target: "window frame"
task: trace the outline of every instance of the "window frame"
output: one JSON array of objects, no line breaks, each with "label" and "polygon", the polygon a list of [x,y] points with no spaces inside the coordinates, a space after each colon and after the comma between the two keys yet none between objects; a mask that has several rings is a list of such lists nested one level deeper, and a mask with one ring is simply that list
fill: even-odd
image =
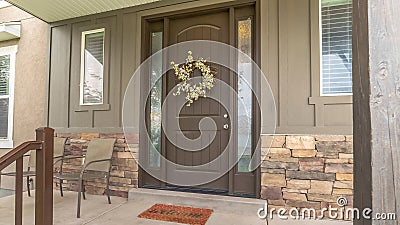
[{"label": "window frame", "polygon": [[[81,59],[80,70],[80,74],[79,105],[82,106],[95,106],[104,105],[105,103],[105,98],[104,100],[105,92],[105,84],[104,80],[105,74],[105,46],[106,30],[103,26],[103,28],[91,29],[92,30],[82,31],[81,36]],[[102,87],[103,85],[102,92],[102,102],[100,103],[84,103],[84,98],[83,93],[84,95],[84,89],[85,67],[86,63],[85,62],[85,55],[86,35],[97,33],[101,33],[99,32],[104,32],[103,39],[103,82]]]},{"label": "window frame", "polygon": [[319,66],[319,96],[333,97],[348,96],[352,97],[353,96],[353,92],[351,93],[332,93],[324,94],[323,91],[323,45],[322,47],[323,41],[322,33],[323,27],[322,29],[323,24],[322,17],[322,1],[324,0],[318,0],[318,20],[319,28],[318,26],[319,32]]},{"label": "window frame", "polygon": [[0,9],[3,8],[7,7],[13,5],[8,2],[4,0],[0,0]]},{"label": "window frame", "polygon": [[12,45],[14,46],[0,47],[0,54],[1,56],[6,55],[10,55],[10,64],[9,81],[8,79],[9,85],[9,92],[8,97],[0,97],[0,98],[4,99],[8,98],[9,99],[8,120],[8,127],[7,138],[5,139],[0,139],[0,149],[7,148],[5,149],[12,148],[13,148],[13,130],[14,108],[14,98],[15,78],[16,56],[18,49],[17,45]]},{"label": "window frame", "polygon": [[335,132],[343,131],[347,132],[352,129],[347,126],[349,125],[331,125],[327,124],[325,120],[326,114],[325,115],[326,106],[333,106],[342,107],[353,104],[353,98],[352,94],[342,95],[321,95],[321,81],[322,73],[321,58],[322,47],[321,40],[322,42],[321,27],[321,4],[320,0],[310,0],[310,29],[311,35],[310,39],[311,55],[310,53],[311,61],[311,91],[310,96],[308,99],[308,104],[313,106],[315,114],[314,125],[316,127],[331,127],[335,126]]}]

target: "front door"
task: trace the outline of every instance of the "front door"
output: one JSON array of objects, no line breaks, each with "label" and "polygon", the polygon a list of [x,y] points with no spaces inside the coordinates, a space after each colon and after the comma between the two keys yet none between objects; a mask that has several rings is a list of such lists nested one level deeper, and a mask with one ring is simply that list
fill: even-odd
[{"label": "front door", "polygon": [[[255,149],[251,143],[248,149],[233,168],[229,168],[229,161],[236,160],[238,153],[239,138],[243,138],[238,130],[236,125],[243,116],[250,117],[250,121],[254,122],[251,90],[241,85],[240,79],[224,66],[213,63],[208,63],[216,78],[224,82],[234,90],[239,90],[239,97],[246,98],[249,114],[244,114],[237,109],[236,100],[231,97],[229,88],[217,85],[209,91],[215,96],[220,96],[220,100],[201,97],[190,106],[179,107],[173,101],[169,101],[161,117],[166,120],[161,130],[161,124],[156,122],[152,115],[160,113],[163,102],[168,94],[180,82],[171,70],[154,86],[159,89],[152,94],[158,94],[159,103],[153,99],[147,99],[148,111],[148,129],[154,145],[164,158],[173,163],[168,165],[162,163],[157,155],[150,152],[148,160],[151,174],[142,170],[139,186],[171,188],[178,186],[175,181],[180,179],[191,180],[195,183],[205,177],[212,177],[216,178],[209,182],[194,185],[186,184],[186,190],[201,190],[218,193],[256,195],[258,188],[256,181],[257,171],[247,171],[248,164]],[[254,30],[255,6],[251,4],[247,6],[229,7],[185,14],[168,16],[147,21],[145,31],[148,38],[145,54],[150,55],[164,47],[170,46],[178,43],[197,40],[207,40],[220,42],[238,47],[245,51],[252,57],[254,56]],[[216,56],[211,46],[199,52],[193,52],[193,58],[202,58],[212,61]],[[200,149],[195,145],[183,148],[179,147],[184,138],[201,141],[195,143],[209,143]],[[208,126],[200,131],[199,126],[205,117],[214,122],[215,126]],[[154,173],[163,177],[163,182],[153,177]],[[164,66],[170,62],[165,62],[160,58],[159,66]],[[190,49],[177,49],[184,54]],[[178,126],[174,123],[176,115],[178,115]],[[237,58],[231,58],[238,61],[239,72],[241,67]],[[224,57],[233,57],[228,52]],[[252,76],[251,72],[247,71],[246,76]],[[193,76],[201,75],[197,70]]]},{"label": "front door", "polygon": [[[167,179],[181,178],[186,179],[197,178],[194,181],[206,178],[219,177],[218,179],[198,187],[215,190],[224,191],[229,191],[228,154],[221,154],[225,150],[230,151],[231,146],[227,146],[230,135],[230,129],[223,129],[224,125],[230,127],[230,118],[224,118],[224,115],[229,113],[225,106],[230,107],[229,102],[229,98],[224,98],[225,102],[219,102],[210,98],[201,98],[189,106],[185,106],[180,110],[179,119],[180,129],[185,136],[193,140],[201,136],[201,142],[206,143],[212,142],[200,151],[194,151],[195,146],[191,149],[182,149],[178,147],[173,143],[179,144],[179,137],[172,140],[167,140],[166,145],[166,153],[167,159],[176,164],[167,168]],[[214,13],[175,19],[170,19],[169,45],[187,41],[200,40],[210,40],[229,44],[229,14],[226,10],[222,12]],[[218,65],[211,63],[210,66],[218,79],[223,81],[231,86],[233,82],[230,78],[229,70],[227,70]],[[215,122],[216,126],[210,129],[202,129],[202,133],[200,134],[199,128],[200,120],[206,117],[210,118]],[[172,73],[168,75],[166,83],[167,92],[170,92],[179,82]],[[194,52],[194,58],[203,57],[209,61],[213,61],[213,52],[211,48],[208,51]],[[220,87],[214,87],[210,92],[214,95],[222,95],[229,96],[229,92]],[[179,109],[172,101],[167,110],[168,116],[174,116]],[[211,165],[199,169],[195,167],[206,164],[216,159]],[[188,49],[178,49],[185,53]],[[170,133],[179,132],[171,129]],[[167,129],[172,126],[167,124]]]}]

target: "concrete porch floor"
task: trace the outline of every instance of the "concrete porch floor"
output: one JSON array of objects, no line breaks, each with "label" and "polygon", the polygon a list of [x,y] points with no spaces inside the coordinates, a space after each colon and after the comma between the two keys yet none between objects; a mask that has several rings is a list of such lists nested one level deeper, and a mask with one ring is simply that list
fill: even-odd
[{"label": "concrete porch floor", "polygon": [[[58,191],[54,189],[54,224],[67,225],[77,225],[81,224],[94,225],[118,224],[129,225],[127,224],[138,225],[177,224],[167,222],[144,219],[137,218],[138,215],[156,203],[160,203],[169,204],[168,200],[154,198],[135,200],[128,200],[124,198],[116,197],[112,197],[112,205],[107,204],[106,196],[101,196],[87,195],[87,200],[82,202],[82,218],[78,219],[76,217],[77,192],[65,192],[62,198]],[[223,210],[222,207],[217,207],[207,223],[207,225],[219,225],[223,224],[232,225],[251,225],[266,224],[265,221],[261,221],[256,215],[256,211],[252,215],[239,212],[236,213],[231,210]],[[14,224],[14,195],[0,198],[0,225],[9,225]],[[285,224],[302,225],[351,225],[351,222],[335,221],[330,220],[316,221],[312,220],[300,221],[273,219],[275,220],[269,222],[269,225],[281,225]],[[28,197],[26,191],[24,194],[24,214],[23,225],[34,225],[34,197]],[[225,207],[231,207],[233,202],[229,202]]]}]

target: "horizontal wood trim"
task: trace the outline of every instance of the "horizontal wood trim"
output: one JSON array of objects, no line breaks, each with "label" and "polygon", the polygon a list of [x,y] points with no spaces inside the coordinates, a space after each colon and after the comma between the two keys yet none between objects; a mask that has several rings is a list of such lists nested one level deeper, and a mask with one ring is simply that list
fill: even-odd
[{"label": "horizontal wood trim", "polygon": [[98,105],[78,105],[76,109],[75,108],[75,112],[93,111],[106,111],[110,110],[110,104],[100,104]]},{"label": "horizontal wood trim", "polygon": [[309,104],[311,105],[315,105],[319,104],[323,105],[340,104],[351,104],[353,103],[353,99],[352,95],[347,95],[345,96],[321,96],[309,97]]},{"label": "horizontal wood trim", "polygon": [[55,132],[60,133],[103,133],[107,134],[118,133],[124,133],[123,128],[119,127],[98,127],[94,128],[80,127],[73,127],[67,128],[57,127],[53,129],[55,129]]},{"label": "horizontal wood trim", "polygon": [[353,127],[351,126],[323,126],[319,127],[317,126],[313,127],[309,126],[281,126],[276,128],[275,133],[276,134],[292,134],[290,135],[299,134],[303,134],[302,135],[307,134],[318,135],[316,134],[322,135],[320,134],[333,135],[352,135]]},{"label": "horizontal wood trim", "polygon": [[[342,135],[352,135],[352,126],[319,127],[299,126],[281,126],[276,128],[275,134],[289,134],[293,135],[297,134],[301,135],[308,134],[316,135],[317,134]],[[101,127],[96,128],[74,127],[68,128],[56,127],[55,130],[59,133],[122,133],[124,132],[122,127],[105,127],[101,128]],[[270,134],[264,133],[261,135],[268,135]]]}]

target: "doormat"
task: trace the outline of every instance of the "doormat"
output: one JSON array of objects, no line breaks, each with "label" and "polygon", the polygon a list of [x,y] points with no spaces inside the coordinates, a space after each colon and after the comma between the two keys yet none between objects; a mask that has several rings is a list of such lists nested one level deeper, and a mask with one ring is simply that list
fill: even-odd
[{"label": "doormat", "polygon": [[207,221],[214,210],[202,208],[196,208],[179,206],[160,204],[155,204],[150,208],[145,211],[138,216],[140,218],[144,218],[148,219],[164,221],[180,223],[184,224],[197,225],[205,225]]}]

